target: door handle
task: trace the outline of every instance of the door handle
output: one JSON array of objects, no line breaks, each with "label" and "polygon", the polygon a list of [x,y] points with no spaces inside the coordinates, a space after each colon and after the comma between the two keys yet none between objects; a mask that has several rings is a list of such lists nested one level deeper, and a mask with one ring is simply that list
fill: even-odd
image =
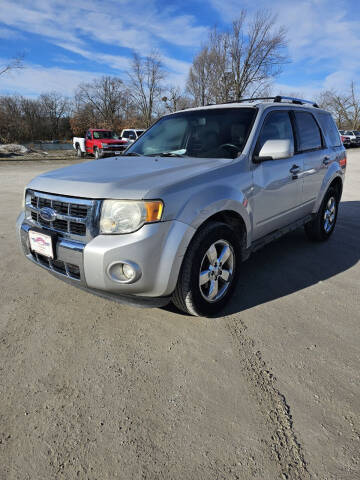
[{"label": "door handle", "polygon": [[323,164],[326,165],[330,162],[330,157],[326,155],[323,159]]},{"label": "door handle", "polygon": [[298,165],[294,164],[290,169],[289,171],[294,175],[298,174],[300,171],[300,167]]}]

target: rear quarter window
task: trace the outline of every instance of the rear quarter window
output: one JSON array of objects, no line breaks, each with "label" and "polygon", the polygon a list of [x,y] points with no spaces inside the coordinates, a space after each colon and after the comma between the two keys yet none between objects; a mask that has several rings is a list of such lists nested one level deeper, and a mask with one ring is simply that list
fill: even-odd
[{"label": "rear quarter window", "polygon": [[320,130],[316,121],[312,114],[308,112],[304,112],[295,112],[296,129],[297,133],[298,141],[298,150],[301,152],[311,150],[320,149],[322,146],[322,140]]},{"label": "rear quarter window", "polygon": [[341,146],[342,144],[338,130],[334,121],[330,113],[317,113],[317,117],[324,136],[326,140],[327,146],[332,147]]}]

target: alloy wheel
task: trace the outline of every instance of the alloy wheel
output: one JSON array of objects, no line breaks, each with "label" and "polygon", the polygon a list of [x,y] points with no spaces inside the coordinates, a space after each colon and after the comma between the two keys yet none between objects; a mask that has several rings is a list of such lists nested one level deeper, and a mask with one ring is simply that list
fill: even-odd
[{"label": "alloy wheel", "polygon": [[232,247],[229,242],[222,239],[215,242],[209,247],[204,256],[201,263],[199,275],[199,286],[202,297],[208,302],[210,303],[219,301],[226,293],[232,281],[235,264],[235,255]]}]

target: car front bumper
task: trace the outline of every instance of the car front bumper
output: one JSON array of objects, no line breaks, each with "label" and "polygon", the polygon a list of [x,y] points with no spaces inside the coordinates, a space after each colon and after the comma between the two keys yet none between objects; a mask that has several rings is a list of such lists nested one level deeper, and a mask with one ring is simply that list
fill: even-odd
[{"label": "car front bumper", "polygon": [[[28,259],[39,266],[44,268],[57,277],[87,291],[110,299],[151,306],[158,306],[169,302],[169,297],[175,288],[182,261],[188,245],[194,233],[194,229],[188,225],[178,221],[161,222],[145,225],[139,230],[131,234],[119,235],[98,235],[86,244],[75,241],[61,236],[57,239],[55,251],[56,255],[53,261],[32,252],[29,245],[28,232],[33,226],[27,222],[22,212],[17,219],[17,229],[19,241],[23,252]],[[114,280],[109,273],[110,266],[121,261],[137,264],[140,272],[138,279],[132,283],[120,283]]]}]

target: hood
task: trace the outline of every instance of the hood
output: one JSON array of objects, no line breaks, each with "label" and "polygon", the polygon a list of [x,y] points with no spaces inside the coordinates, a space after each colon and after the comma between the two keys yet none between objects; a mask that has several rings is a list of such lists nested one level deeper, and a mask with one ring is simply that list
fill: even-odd
[{"label": "hood", "polygon": [[43,192],[69,196],[97,199],[111,198],[118,199],[137,199],[152,198],[152,192],[159,194],[163,188],[168,190],[170,186],[233,162],[231,159],[205,159],[185,157],[130,157],[120,156],[94,161],[94,160],[48,172],[33,179],[27,187]]}]

